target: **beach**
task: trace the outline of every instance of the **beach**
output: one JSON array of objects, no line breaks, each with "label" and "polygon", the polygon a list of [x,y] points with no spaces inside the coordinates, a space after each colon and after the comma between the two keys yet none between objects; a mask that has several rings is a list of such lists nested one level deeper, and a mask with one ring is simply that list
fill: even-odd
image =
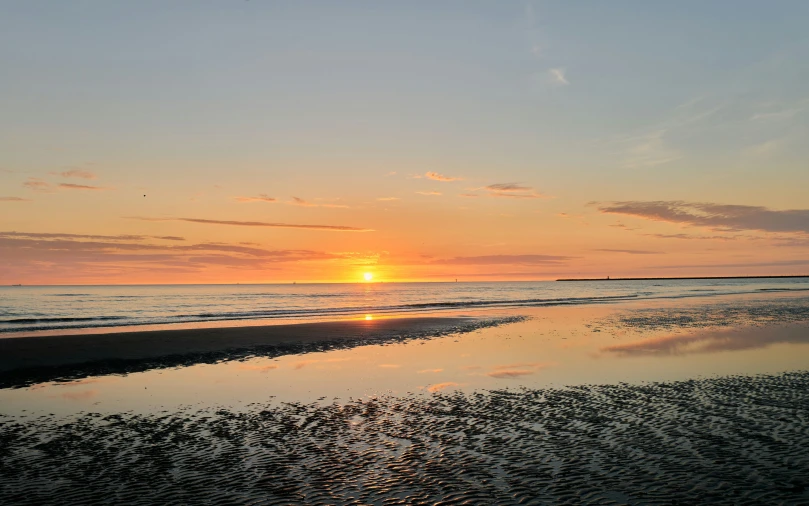
[{"label": "beach", "polygon": [[799,293],[761,293],[573,305],[497,307],[331,321],[149,331],[110,328],[107,333],[1,338],[0,436],[3,440],[0,501],[11,504],[181,503],[240,504],[409,504],[458,503],[539,504],[805,503],[809,499],[806,425],[809,415],[809,299]]}]

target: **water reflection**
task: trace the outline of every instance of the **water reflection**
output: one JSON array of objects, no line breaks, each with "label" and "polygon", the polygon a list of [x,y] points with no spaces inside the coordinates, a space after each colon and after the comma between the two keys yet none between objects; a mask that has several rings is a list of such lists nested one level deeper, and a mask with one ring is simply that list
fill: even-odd
[{"label": "water reflection", "polygon": [[804,326],[775,326],[771,327],[751,327],[739,329],[708,330],[691,334],[667,336],[645,339],[633,342],[608,346],[601,348],[601,352],[625,356],[684,355],[691,354],[723,352],[764,348],[779,343],[809,343],[809,329]]}]

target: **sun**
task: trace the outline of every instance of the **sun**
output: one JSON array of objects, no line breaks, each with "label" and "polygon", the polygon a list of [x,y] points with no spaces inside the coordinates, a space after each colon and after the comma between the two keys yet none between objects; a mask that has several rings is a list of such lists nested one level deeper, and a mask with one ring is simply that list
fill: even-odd
[{"label": "sun", "polygon": [[365,281],[371,281],[373,278],[373,274],[370,272],[365,272],[363,275]]}]

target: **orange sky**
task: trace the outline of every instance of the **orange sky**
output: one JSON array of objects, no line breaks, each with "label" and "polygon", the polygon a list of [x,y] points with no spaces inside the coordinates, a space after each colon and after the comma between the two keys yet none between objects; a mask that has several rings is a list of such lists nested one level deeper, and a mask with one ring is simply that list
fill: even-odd
[{"label": "orange sky", "polygon": [[706,5],[698,25],[685,7],[655,5],[627,14],[625,6],[592,5],[586,14],[567,4],[384,5],[378,7],[248,3],[214,6],[192,2],[174,10],[161,2],[81,8],[68,2],[52,4],[46,17],[35,2],[3,7],[0,16],[0,63],[8,76],[0,90],[0,284],[361,282],[364,272],[372,272],[376,281],[542,279],[565,277],[809,274],[809,105],[805,7],[743,6],[732,20],[720,9]]}]

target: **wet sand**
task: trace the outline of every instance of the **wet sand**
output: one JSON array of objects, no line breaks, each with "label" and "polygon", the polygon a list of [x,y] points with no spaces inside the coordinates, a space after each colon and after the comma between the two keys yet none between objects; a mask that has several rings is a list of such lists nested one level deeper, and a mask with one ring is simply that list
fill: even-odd
[{"label": "wet sand", "polygon": [[367,319],[281,325],[124,332],[104,334],[74,334],[58,336],[50,335],[0,339],[0,388],[18,387],[46,381],[67,380],[102,374],[122,374],[152,369],[247,358],[254,356],[273,356],[332,350],[366,344],[376,344],[461,333],[520,320],[520,317],[492,318],[445,317],[416,317],[410,318]]},{"label": "wet sand", "polygon": [[329,504],[804,504],[809,503],[809,431],[809,372],[754,377],[733,377],[640,385],[581,386],[577,388],[479,392],[379,398],[342,404],[298,403],[255,405],[245,412],[218,407],[152,414],[85,414],[60,421],[49,416],[0,418],[0,503],[7,504]]}]

